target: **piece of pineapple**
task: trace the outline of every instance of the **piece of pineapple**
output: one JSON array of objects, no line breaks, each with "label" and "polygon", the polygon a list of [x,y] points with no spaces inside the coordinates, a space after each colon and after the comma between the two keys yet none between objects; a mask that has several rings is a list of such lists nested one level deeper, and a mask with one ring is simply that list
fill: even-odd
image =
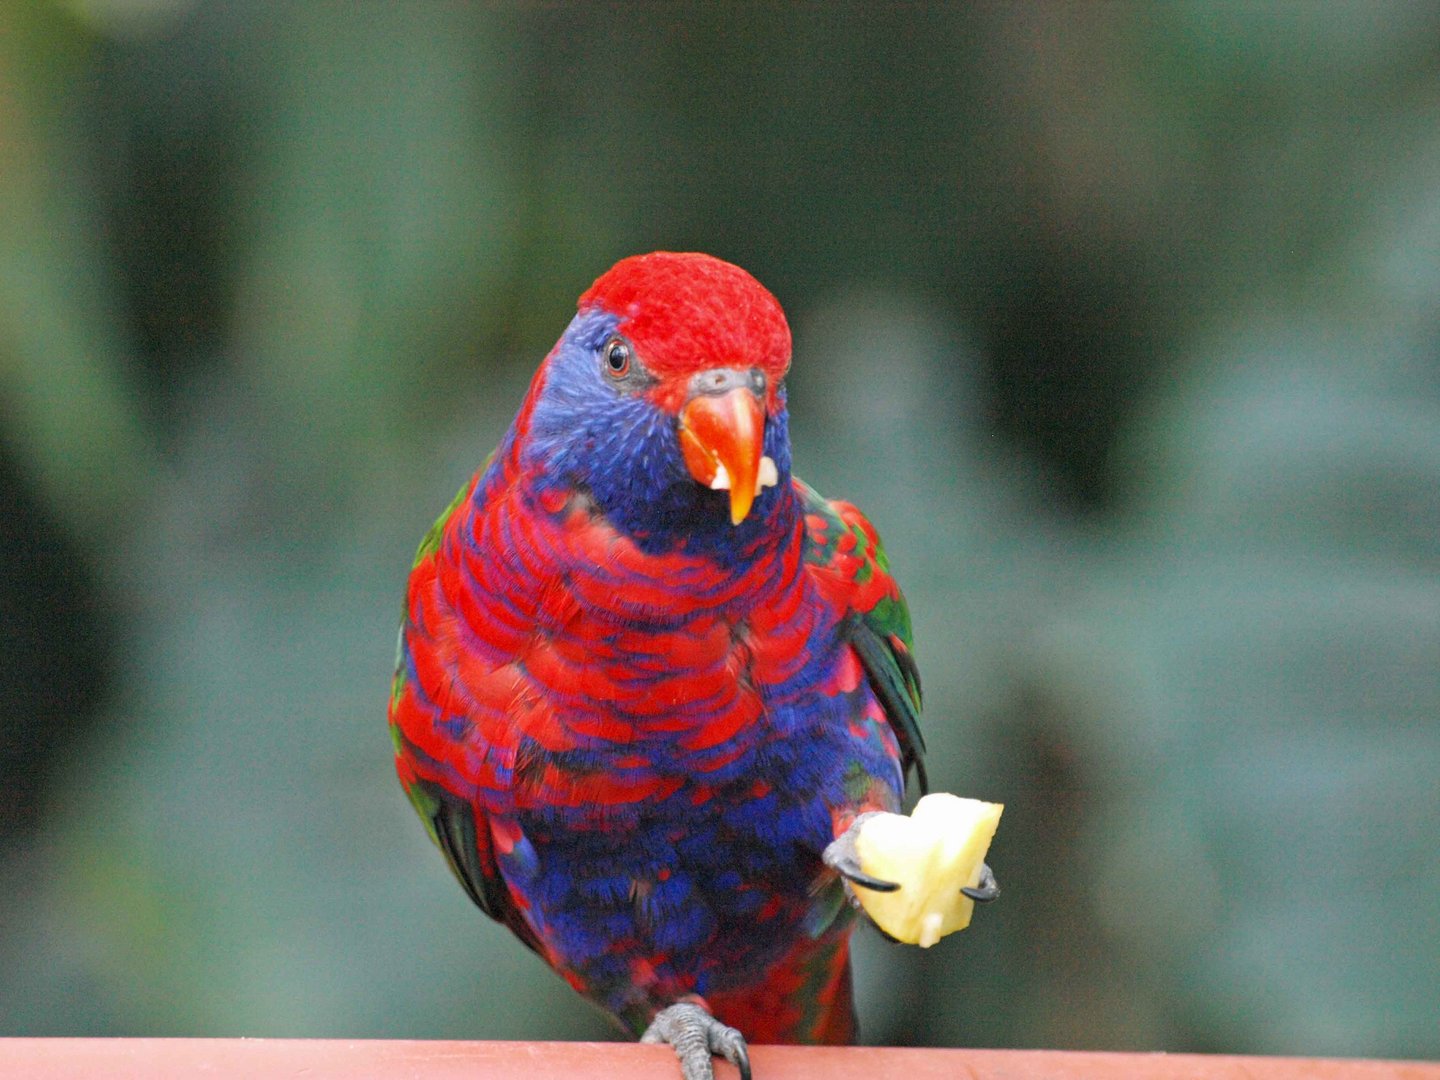
[{"label": "piece of pineapple", "polygon": [[877,879],[898,883],[899,890],[881,893],[856,884],[853,889],[863,908],[880,928],[899,941],[929,947],[948,934],[964,929],[971,921],[975,902],[960,891],[962,887],[974,888],[979,884],[982,864],[1003,812],[1003,805],[938,793],[922,797],[909,817],[881,812],[863,822],[855,840],[855,850],[862,872]]}]

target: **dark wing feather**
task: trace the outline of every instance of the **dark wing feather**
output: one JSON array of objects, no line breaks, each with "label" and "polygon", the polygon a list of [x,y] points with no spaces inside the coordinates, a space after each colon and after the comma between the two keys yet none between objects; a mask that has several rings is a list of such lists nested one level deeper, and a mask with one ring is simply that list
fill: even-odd
[{"label": "dark wing feather", "polygon": [[452,871],[471,900],[490,917],[506,925],[529,947],[537,953],[541,951],[533,932],[518,912],[494,863],[487,830],[483,833],[477,826],[475,807],[435,784],[418,781],[423,790],[435,839]]}]

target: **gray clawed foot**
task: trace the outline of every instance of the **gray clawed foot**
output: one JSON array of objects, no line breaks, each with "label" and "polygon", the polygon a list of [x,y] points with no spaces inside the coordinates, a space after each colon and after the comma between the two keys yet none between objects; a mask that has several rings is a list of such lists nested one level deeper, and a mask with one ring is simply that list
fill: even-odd
[{"label": "gray clawed foot", "polygon": [[752,1080],[746,1042],[740,1032],[722,1023],[700,1005],[684,1002],[671,1005],[658,1012],[639,1041],[648,1044],[666,1043],[672,1046],[679,1058],[684,1080],[714,1080],[712,1055],[719,1054],[736,1066],[743,1080]]},{"label": "gray clawed foot", "polygon": [[822,854],[822,861],[837,872],[849,882],[879,892],[893,892],[900,888],[899,884],[874,878],[861,870],[855,846],[856,838],[863,823],[876,812],[858,815],[843,834],[827,845]]},{"label": "gray clawed foot", "polygon": [[962,887],[961,892],[975,902],[984,903],[995,900],[1000,894],[1000,889],[992,871],[988,864],[982,864],[980,883],[975,887]]}]

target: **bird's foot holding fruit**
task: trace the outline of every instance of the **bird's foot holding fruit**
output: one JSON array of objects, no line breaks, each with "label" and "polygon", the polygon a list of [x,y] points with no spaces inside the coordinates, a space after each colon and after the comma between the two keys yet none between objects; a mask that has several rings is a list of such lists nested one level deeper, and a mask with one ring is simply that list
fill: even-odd
[{"label": "bird's foot holding fruit", "polygon": [[[898,883],[878,879],[863,872],[856,848],[856,838],[866,819],[876,816],[876,811],[860,815],[841,836],[828,845],[822,854],[823,862],[840,874],[846,882],[879,892],[892,892],[901,888]],[[989,865],[982,863],[979,883],[973,887],[962,887],[959,891],[975,902],[988,903],[998,898],[1000,894],[998,883]],[[848,890],[853,899],[853,890]]]},{"label": "bird's foot holding fruit", "polygon": [[640,1043],[653,1044],[666,1043],[673,1047],[679,1059],[684,1080],[713,1080],[712,1055],[718,1054],[736,1066],[743,1080],[751,1080],[747,1045],[741,1032],[718,1021],[702,1004],[682,1002],[663,1008],[654,1018],[640,1039]]},{"label": "bird's foot holding fruit", "polygon": [[[825,865],[835,870],[849,884],[858,885],[876,892],[893,892],[901,887],[898,883],[879,879],[863,872],[856,846],[857,837],[866,822],[879,816],[880,812],[868,812],[858,815],[847,829],[823,850],[822,859]],[[854,896],[853,891],[847,890],[853,902]]]},{"label": "bird's foot holding fruit", "polygon": [[861,813],[822,853],[822,861],[843,878],[846,894],[884,934],[896,941],[930,947],[946,935],[968,927],[976,903],[996,900],[1000,891],[993,872],[984,860],[1003,808],[1000,804],[936,793],[922,798],[909,817],[883,812]]}]

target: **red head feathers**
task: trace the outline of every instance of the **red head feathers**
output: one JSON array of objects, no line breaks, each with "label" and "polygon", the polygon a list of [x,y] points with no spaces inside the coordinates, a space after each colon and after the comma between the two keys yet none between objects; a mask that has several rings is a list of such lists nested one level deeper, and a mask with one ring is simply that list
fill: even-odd
[{"label": "red head feathers", "polygon": [[579,299],[580,311],[597,306],[623,318],[618,330],[629,338],[648,369],[659,378],[691,374],[719,367],[749,368],[763,371],[771,387],[778,385],[789,367],[791,351],[790,330],[778,301],[764,286],[742,268],[702,253],[656,252],[622,259],[598,279]]}]

